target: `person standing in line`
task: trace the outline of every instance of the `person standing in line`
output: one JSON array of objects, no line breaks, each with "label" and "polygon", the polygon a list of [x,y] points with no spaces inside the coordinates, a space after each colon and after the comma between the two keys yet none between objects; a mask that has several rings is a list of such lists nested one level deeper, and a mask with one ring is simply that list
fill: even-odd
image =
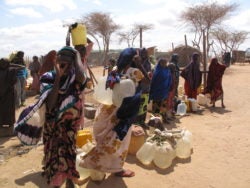
[{"label": "person standing in line", "polygon": [[6,132],[0,132],[0,136],[9,136],[13,135],[13,127],[15,120],[15,101],[14,86],[17,80],[16,73],[17,75],[17,69],[14,67],[10,67],[10,62],[6,59],[1,58],[0,61],[0,89],[1,87],[0,94],[0,104],[1,102],[0,109],[0,126],[4,128],[6,127],[7,128],[11,127],[12,128],[11,132],[6,129]]},{"label": "person standing in line", "polygon": [[200,70],[200,55],[196,52],[192,54],[192,58],[190,63],[183,69],[180,75],[184,78],[185,82],[184,81],[184,86],[185,94],[188,98],[192,98],[196,99],[197,97],[198,92],[197,91],[201,84],[202,80],[202,74]]},{"label": "person standing in line", "polygon": [[54,50],[49,51],[46,55],[45,54],[44,60],[39,71],[39,77],[40,77],[45,73],[53,70],[54,69],[54,65],[56,60],[56,53],[58,53]]},{"label": "person standing in line", "polygon": [[176,66],[175,64],[170,62],[170,63],[167,64],[167,66],[170,71],[172,80],[169,92],[167,99],[167,120],[173,120],[174,118],[175,111],[174,107],[175,105],[175,100],[174,100],[176,96],[176,83],[177,85],[176,78]]},{"label": "person standing in line", "polygon": [[175,96],[178,97],[178,89],[179,83],[180,69],[178,64],[179,60],[179,55],[176,53],[175,53],[171,56],[170,63],[171,63],[175,65],[175,74],[174,72],[175,78]]},{"label": "person standing in line", "polygon": [[24,67],[24,68],[18,70],[17,75],[17,82],[15,86],[15,105],[16,103],[15,107],[18,108],[21,106],[25,106],[25,103],[24,105],[26,98],[26,92],[25,87],[27,82],[26,80],[28,77],[28,72],[26,68],[26,66],[24,60],[24,52],[22,51],[18,51],[16,55],[12,60],[11,63],[18,65],[20,65]]},{"label": "person standing in line", "polygon": [[172,76],[170,70],[167,66],[167,59],[163,58],[160,58],[158,62],[153,73],[153,75],[150,88],[149,99],[153,101],[152,108],[152,113],[155,114],[160,114],[164,123],[168,123],[167,118],[168,120],[168,107],[167,100],[169,96],[169,93],[171,89],[172,80]]},{"label": "person standing in line", "polygon": [[30,64],[29,67],[30,73],[33,79],[31,87],[32,90],[36,91],[37,95],[39,93],[40,89],[39,77],[39,73],[41,66],[37,56],[33,56],[33,60]]},{"label": "person standing in line", "polygon": [[[76,140],[77,132],[80,128],[80,123],[82,111],[82,103],[81,94],[85,87],[87,78],[83,68],[79,52],[67,45],[58,51],[56,60],[54,66],[55,70],[44,73],[40,79],[41,87],[40,97],[39,97],[38,101],[23,110],[20,115],[18,120],[15,124],[15,130],[18,137],[21,141],[27,145],[36,145],[41,138],[43,139],[44,149],[43,170],[42,175],[46,178],[48,185],[58,188],[66,181],[66,188],[73,188],[75,184],[80,184],[79,176],[80,177],[75,165],[76,161]],[[39,119],[35,114],[39,114]]]},{"label": "person standing in line", "polygon": [[[87,73],[89,69],[90,72],[90,70],[87,63],[88,58],[92,50],[94,44],[88,37],[87,39],[87,44],[80,45],[76,45],[74,48],[79,52],[84,69],[84,71]],[[85,104],[84,106],[85,100],[85,94],[83,90],[82,95],[82,102],[83,100],[82,105],[83,105],[82,108],[82,113],[81,124],[81,128],[85,127],[84,126],[84,119],[85,117],[84,112]],[[87,82],[87,88],[89,85],[90,78],[89,80],[89,78],[93,75],[89,75],[87,74],[88,82],[87,80],[88,84]]]},{"label": "person standing in line", "polygon": [[222,79],[224,72],[226,68],[226,65],[220,64],[217,58],[212,58],[209,68],[208,74],[206,87],[204,90],[204,94],[205,94],[209,93],[211,96],[211,102],[213,105],[214,108],[215,106],[215,102],[220,99],[221,99],[221,104],[222,108],[225,108],[224,101],[224,94],[222,84]]}]

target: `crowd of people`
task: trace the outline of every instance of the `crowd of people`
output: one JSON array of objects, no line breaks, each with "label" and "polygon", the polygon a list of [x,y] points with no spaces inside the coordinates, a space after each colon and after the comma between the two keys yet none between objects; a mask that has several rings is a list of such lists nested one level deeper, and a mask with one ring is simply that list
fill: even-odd
[{"label": "crowd of people", "polygon": [[[119,177],[133,177],[135,172],[123,168],[126,158],[132,132],[132,124],[136,124],[146,128],[147,106],[151,100],[153,104],[152,113],[161,116],[164,123],[174,120],[176,111],[175,107],[178,95],[179,76],[183,77],[185,81],[184,87],[187,97],[196,99],[198,93],[197,90],[201,84],[200,56],[197,52],[193,54],[190,62],[182,71],[178,65],[179,55],[173,53],[170,59],[164,58],[157,59],[149,55],[146,48],[126,48],[120,54],[118,59],[110,61],[112,67],[108,69],[106,88],[110,88],[113,92],[113,105],[102,104],[97,111],[93,127],[93,132],[96,143],[95,147],[80,162],[80,167],[111,173]],[[33,80],[31,87],[39,96],[34,104],[24,108],[15,124],[15,133],[22,142],[28,145],[35,145],[42,139],[44,145],[43,174],[48,184],[54,187],[60,187],[65,181],[68,188],[81,183],[79,172],[76,169],[76,141],[77,131],[84,127],[84,91],[89,76],[87,72],[88,68],[87,59],[93,47],[93,42],[87,38],[87,43],[73,46],[67,45],[57,51],[52,50],[46,55],[41,65],[38,57],[34,56],[28,68]],[[25,53],[20,50],[12,60],[0,59],[0,85],[5,89],[0,91],[0,101],[4,104],[0,108],[0,125],[5,124],[13,125],[15,121],[15,108],[25,105],[25,88],[28,72],[23,58]],[[220,64],[217,59],[213,58],[209,68],[207,84],[203,94],[210,92],[213,106],[218,99],[223,98],[222,77],[226,67]],[[225,107],[223,101],[221,107]],[[11,96],[15,100],[10,100]]]}]

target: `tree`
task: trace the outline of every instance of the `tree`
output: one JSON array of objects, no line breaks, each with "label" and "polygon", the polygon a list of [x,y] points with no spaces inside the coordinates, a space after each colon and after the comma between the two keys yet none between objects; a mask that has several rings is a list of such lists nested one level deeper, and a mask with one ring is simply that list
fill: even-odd
[{"label": "tree", "polygon": [[137,37],[138,37],[139,33],[141,37],[140,38],[140,47],[142,47],[142,32],[147,31],[145,30],[149,30],[153,28],[153,25],[151,24],[134,24],[131,30],[126,31],[118,33],[119,39],[119,43],[124,42],[122,41],[126,41],[128,46],[128,47],[132,47],[134,46],[134,42]]},{"label": "tree", "polygon": [[[100,38],[102,39],[103,49],[103,62],[104,64],[106,60],[108,55],[111,36],[111,35],[121,27],[115,23],[114,22],[109,13],[97,12],[93,12],[88,14],[82,18],[82,22],[85,23],[89,34],[94,37],[98,44],[100,44],[99,43],[98,38]],[[99,49],[100,49],[100,45],[99,45]]]},{"label": "tree", "polygon": [[213,29],[212,35],[219,44],[221,49],[225,52],[228,51],[231,53],[234,50],[238,50],[239,46],[246,40],[249,33],[245,31],[231,31],[228,29],[224,29],[221,27],[214,30]]},{"label": "tree", "polygon": [[217,3],[213,2],[214,3],[203,3],[203,4],[190,7],[185,11],[181,13],[181,18],[186,25],[188,25],[195,34],[195,37],[193,41],[193,46],[195,46],[199,49],[201,49],[200,45],[203,37],[203,33],[205,34],[206,44],[206,53],[209,54],[210,47],[212,44],[210,41],[210,34],[211,30],[222,23],[225,19],[229,17],[230,13],[231,13],[239,6],[235,3],[231,4],[227,4],[221,5]]}]

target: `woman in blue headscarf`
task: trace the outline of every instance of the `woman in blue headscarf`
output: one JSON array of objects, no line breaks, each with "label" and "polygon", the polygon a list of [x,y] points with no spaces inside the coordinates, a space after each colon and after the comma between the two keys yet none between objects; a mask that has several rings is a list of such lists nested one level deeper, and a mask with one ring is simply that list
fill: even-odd
[{"label": "woman in blue headscarf", "polygon": [[160,114],[161,114],[164,122],[167,122],[167,110],[168,112],[167,105],[167,100],[171,86],[172,82],[172,76],[170,70],[167,66],[167,60],[162,58],[162,59],[159,60],[154,72],[153,73],[150,90],[149,97],[150,100],[153,100],[153,113]]}]

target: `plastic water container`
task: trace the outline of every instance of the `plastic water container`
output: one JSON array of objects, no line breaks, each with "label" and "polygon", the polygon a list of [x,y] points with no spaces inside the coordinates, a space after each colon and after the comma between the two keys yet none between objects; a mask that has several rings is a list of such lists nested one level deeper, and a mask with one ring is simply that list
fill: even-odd
[{"label": "plastic water container", "polygon": [[76,146],[80,148],[89,142],[88,141],[88,140],[91,141],[93,140],[92,133],[89,129],[81,129],[83,130],[79,130],[77,133],[76,142]]},{"label": "plastic water container", "polygon": [[184,101],[180,101],[182,102],[179,104],[178,103],[177,110],[177,114],[182,116],[186,114],[187,108],[187,107]]},{"label": "plastic water container", "polygon": [[154,146],[157,144],[150,142],[145,142],[142,146],[138,151],[136,154],[137,160],[138,158],[140,162],[145,165],[150,165],[154,158],[155,154],[156,147]]},{"label": "plastic water container", "polygon": [[90,169],[83,168],[79,166],[80,162],[82,159],[81,160],[81,155],[85,155],[85,153],[79,153],[81,154],[77,154],[76,159],[76,169],[79,173],[80,175],[80,179],[85,179],[89,177],[90,177],[91,171]]},{"label": "plastic water container", "polygon": [[188,137],[187,136],[183,136],[183,137],[178,139],[176,145],[176,155],[178,158],[185,159],[190,157],[191,153],[191,143]]},{"label": "plastic water container", "polygon": [[156,150],[155,155],[153,161],[156,166],[162,169],[165,169],[171,166],[172,162],[172,161],[175,157],[175,149],[174,151],[172,147],[168,142],[164,142],[162,145],[158,146],[156,146]]},{"label": "plastic water container", "polygon": [[116,83],[113,88],[112,99],[113,104],[117,107],[120,107],[124,98],[127,97],[133,96],[135,93],[136,89],[134,83],[131,79],[124,79],[120,80],[120,83]]},{"label": "plastic water container", "polygon": [[87,30],[85,25],[77,23],[77,26],[76,27],[71,29],[72,42],[74,46],[79,45],[83,45],[87,44]]},{"label": "plastic water container", "polygon": [[128,153],[132,155],[136,155],[137,152],[142,146],[145,142],[145,135],[136,136],[132,134],[131,137],[130,143],[128,151]]},{"label": "plastic water container", "polygon": [[208,103],[206,102],[208,101],[206,96],[202,94],[199,94],[197,97],[197,103],[202,106],[204,106]]},{"label": "plastic water container", "polygon": [[105,177],[106,174],[103,172],[97,170],[91,169],[90,172],[90,176],[93,181],[102,181]]},{"label": "plastic water container", "polygon": [[198,104],[196,99],[190,98],[192,99],[189,99],[191,106],[191,111],[195,112],[198,111]]},{"label": "plastic water container", "polygon": [[189,130],[185,130],[183,136],[184,137],[186,137],[189,141],[192,149],[192,143],[193,145],[192,141],[193,143],[193,138],[192,134]]},{"label": "plastic water container", "polygon": [[102,104],[109,105],[113,104],[112,103],[112,90],[108,88],[106,90],[106,77],[101,77],[96,80],[98,80],[98,84],[96,85],[94,89],[94,93],[93,96],[95,100]]}]

